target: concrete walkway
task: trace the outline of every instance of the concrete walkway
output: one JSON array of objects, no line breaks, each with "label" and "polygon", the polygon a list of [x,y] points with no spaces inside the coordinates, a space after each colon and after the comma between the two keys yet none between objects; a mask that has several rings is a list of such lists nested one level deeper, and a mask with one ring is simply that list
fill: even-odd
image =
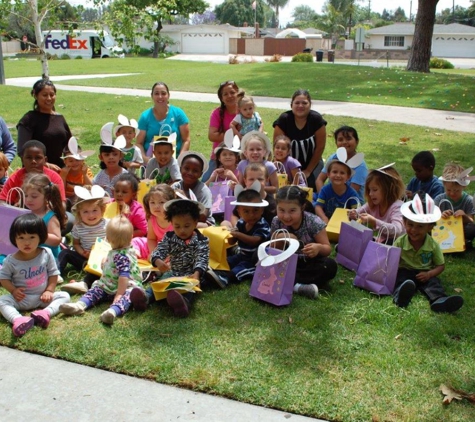
[{"label": "concrete walkway", "polygon": [[[370,104],[332,101],[321,101],[313,99],[313,108],[323,114],[342,116],[416,125],[430,128],[475,133],[475,114],[451,111],[436,110],[419,108],[401,107]],[[150,90],[121,88],[114,88],[86,86],[63,85],[59,82],[67,80],[91,79],[91,85],[95,84],[93,80],[97,78],[114,77],[134,74],[111,74],[101,75],[84,75],[52,76],[51,79],[55,84],[58,90],[88,92],[116,95],[150,97]],[[177,100],[219,103],[216,93],[199,93],[176,91],[171,91],[171,98]],[[290,98],[279,98],[254,96],[255,101],[258,106],[284,111],[290,108]],[[38,77],[27,77],[25,78],[6,78],[6,85],[31,88]]]}]

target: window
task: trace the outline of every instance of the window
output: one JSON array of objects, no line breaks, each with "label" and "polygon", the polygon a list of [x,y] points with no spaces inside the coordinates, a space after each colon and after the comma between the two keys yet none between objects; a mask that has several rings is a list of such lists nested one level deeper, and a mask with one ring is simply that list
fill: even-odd
[{"label": "window", "polygon": [[384,46],[387,47],[404,47],[404,36],[385,36],[384,41]]}]

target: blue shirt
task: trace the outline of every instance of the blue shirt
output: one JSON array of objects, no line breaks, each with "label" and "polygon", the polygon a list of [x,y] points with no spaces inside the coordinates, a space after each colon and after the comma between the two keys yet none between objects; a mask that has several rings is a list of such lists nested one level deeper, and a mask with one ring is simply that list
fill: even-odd
[{"label": "blue shirt", "polygon": [[434,175],[430,181],[424,182],[421,181],[415,177],[412,178],[407,186],[407,190],[413,193],[414,196],[417,192],[419,195],[427,193],[431,198],[435,199],[439,195],[444,193],[444,187],[442,181],[435,176]]},{"label": "blue shirt", "polygon": [[[262,238],[262,242],[267,241],[270,237],[270,227],[267,221],[262,217],[259,221],[254,224],[250,231],[246,232],[245,228],[246,224],[242,219],[239,219],[236,225],[238,231],[245,234],[249,236],[256,236]],[[246,243],[244,241],[238,240],[238,245],[242,254],[248,255],[252,255],[257,249],[257,247]]]},{"label": "blue shirt", "polygon": [[325,214],[330,219],[336,208],[356,208],[358,204],[357,197],[358,199],[357,193],[351,186],[347,186],[346,190],[341,196],[336,194],[333,189],[331,183],[324,185],[319,194],[315,206],[319,206],[323,207]]}]

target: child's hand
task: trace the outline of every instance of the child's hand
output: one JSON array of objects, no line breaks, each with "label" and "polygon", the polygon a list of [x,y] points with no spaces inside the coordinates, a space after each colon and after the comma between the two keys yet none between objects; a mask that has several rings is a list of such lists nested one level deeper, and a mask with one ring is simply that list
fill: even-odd
[{"label": "child's hand", "polygon": [[405,194],[408,199],[413,199],[413,192],[408,190],[407,189]]},{"label": "child's hand", "polygon": [[424,283],[428,281],[431,277],[429,271],[422,271],[424,272],[419,272],[416,276],[417,281]]},{"label": "child's hand", "polygon": [[200,279],[200,273],[197,271],[187,277],[195,279],[199,281]]},{"label": "child's hand", "polygon": [[84,250],[82,255],[83,255],[84,258],[89,259],[89,258],[91,251]]},{"label": "child's hand", "polygon": [[21,287],[22,288],[15,288],[11,293],[14,298],[17,302],[21,302],[25,297],[26,296],[24,292],[25,288]]},{"label": "child's hand", "polygon": [[442,212],[442,218],[446,219],[453,215],[453,211],[451,210],[447,210]]},{"label": "child's hand", "polygon": [[66,177],[68,174],[70,170],[71,169],[67,166],[65,166],[61,169],[60,174],[60,176],[62,176]]},{"label": "child's hand", "polygon": [[88,167],[86,163],[85,162],[81,165],[83,166],[81,168],[83,175],[87,175],[88,169]]},{"label": "child's hand", "polygon": [[354,209],[348,211],[348,218],[351,220],[357,220],[358,216],[358,214],[356,210]]},{"label": "child's hand", "polygon": [[52,302],[53,298],[53,294],[51,291],[47,290],[46,289],[40,297],[40,300],[45,303],[49,303]]},{"label": "child's hand", "polygon": [[159,259],[155,260],[154,266],[160,270],[161,272],[165,272],[170,270],[171,268],[170,264]]},{"label": "child's hand", "polygon": [[366,224],[370,228],[375,226],[376,221],[374,217],[372,215],[365,213],[361,213],[359,216],[362,224]]},{"label": "child's hand", "polygon": [[310,244],[306,244],[301,250],[304,255],[310,258],[313,258],[319,255],[320,247],[320,245],[316,243],[308,243]]},{"label": "child's hand", "polygon": [[463,217],[467,214],[462,210],[458,210],[453,214],[455,217],[459,217],[459,216]]}]

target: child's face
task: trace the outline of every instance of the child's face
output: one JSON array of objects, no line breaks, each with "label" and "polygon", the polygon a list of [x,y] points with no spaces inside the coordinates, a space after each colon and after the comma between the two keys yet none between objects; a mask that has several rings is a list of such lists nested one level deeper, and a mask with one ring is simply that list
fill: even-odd
[{"label": "child's face", "polygon": [[136,196],[136,192],[133,191],[131,183],[127,181],[117,181],[114,187],[114,198],[120,205],[125,204],[129,205]]},{"label": "child's face", "polygon": [[337,163],[333,163],[331,166],[330,170],[328,173],[328,177],[333,185],[336,186],[341,186],[345,184],[349,179],[350,178],[349,171],[348,167],[342,164]]},{"label": "child's face", "polygon": [[40,192],[37,189],[31,188],[25,190],[25,206],[29,209],[34,213],[39,213],[45,211],[46,207],[45,195]]},{"label": "child's face", "polygon": [[155,158],[160,166],[161,167],[163,167],[170,163],[171,160],[173,155],[173,149],[171,145],[161,144],[157,144],[154,146],[153,153]]},{"label": "child's face", "polygon": [[[239,216],[245,223],[249,225],[253,225],[257,223],[262,217],[264,211],[264,207],[259,207],[247,206],[237,205],[237,211]],[[253,202],[259,203],[261,201],[254,200]]]},{"label": "child's face", "polygon": [[193,219],[190,215],[177,215],[172,218],[172,223],[174,232],[180,239],[185,240],[192,238],[193,233],[197,226],[198,221]]},{"label": "child's face", "polygon": [[242,116],[249,119],[250,118],[252,118],[254,111],[255,107],[253,103],[249,102],[245,103],[239,108],[239,110]]},{"label": "child's face", "polygon": [[377,206],[381,204],[383,199],[383,194],[381,188],[378,184],[373,181],[369,183],[368,187],[369,197],[371,201],[371,203],[375,206]]},{"label": "child's face", "polygon": [[411,243],[423,243],[427,234],[430,234],[433,225],[431,224],[414,222],[405,218],[404,223],[408,237]]},{"label": "child's face", "polygon": [[87,203],[87,202],[80,205],[79,215],[82,223],[89,226],[93,226],[99,223],[99,222],[103,216],[100,206],[94,203]]},{"label": "child's face", "polygon": [[78,160],[69,156],[68,156],[64,158],[64,162],[67,167],[74,171],[80,171],[84,162],[85,161],[79,160]]},{"label": "child's face", "polygon": [[444,186],[445,192],[448,198],[453,201],[456,202],[462,198],[464,187],[455,182],[443,182]]},{"label": "child's face", "polygon": [[251,185],[257,180],[260,182],[262,187],[264,188],[266,184],[267,180],[264,171],[257,170],[248,170],[245,175],[244,178],[244,184],[246,188],[250,188]]},{"label": "child's face", "polygon": [[136,135],[135,129],[134,128],[129,126],[124,126],[126,127],[122,127],[117,131],[116,135],[117,137],[121,135],[125,136],[126,143],[126,147],[130,147]]},{"label": "child's face", "polygon": [[339,132],[336,139],[336,144],[337,148],[343,147],[346,149],[347,153],[350,158],[356,154],[356,150],[358,143],[354,137],[351,133],[347,133]]},{"label": "child's face", "polygon": [[281,161],[285,160],[290,153],[290,150],[286,141],[282,140],[278,140],[274,145],[274,156],[276,160]]},{"label": "child's face", "polygon": [[220,154],[219,156],[219,160],[223,166],[224,167],[231,167],[236,165],[236,161],[237,161],[235,153],[229,150],[225,149],[223,149]]},{"label": "child's face", "polygon": [[432,179],[433,175],[433,168],[424,166],[420,163],[416,162],[412,162],[411,165],[414,171],[415,175],[416,178],[422,182],[426,182]]},{"label": "child's face", "polygon": [[46,157],[41,149],[36,147],[30,147],[25,150],[23,154],[22,161],[23,164],[27,173],[33,172],[36,173],[42,173],[44,166],[46,163]]},{"label": "child's face", "polygon": [[104,162],[107,168],[111,168],[118,167],[119,163],[122,158],[122,154],[119,150],[113,149],[109,152],[101,152],[99,155],[99,159],[103,162]]},{"label": "child's face", "polygon": [[262,163],[267,153],[267,152],[262,143],[259,139],[251,139],[247,144],[244,154],[248,161],[252,163]]},{"label": "child's face", "polygon": [[167,201],[165,199],[162,195],[157,193],[152,195],[149,200],[149,205],[150,213],[156,217],[163,218],[165,217],[163,206]]},{"label": "child's face", "polygon": [[303,213],[303,208],[298,202],[294,201],[279,201],[277,205],[277,217],[284,225],[289,226],[296,230],[300,227],[302,221]]},{"label": "child's face", "polygon": [[36,251],[40,242],[39,236],[37,234],[24,233],[18,234],[15,238],[16,244],[18,249],[23,253],[27,255],[32,254]]},{"label": "child's face", "polygon": [[184,184],[188,186],[194,186],[197,182],[200,177],[201,177],[203,168],[201,162],[196,157],[190,156],[185,158],[185,159],[182,163],[180,170],[183,180]]}]

